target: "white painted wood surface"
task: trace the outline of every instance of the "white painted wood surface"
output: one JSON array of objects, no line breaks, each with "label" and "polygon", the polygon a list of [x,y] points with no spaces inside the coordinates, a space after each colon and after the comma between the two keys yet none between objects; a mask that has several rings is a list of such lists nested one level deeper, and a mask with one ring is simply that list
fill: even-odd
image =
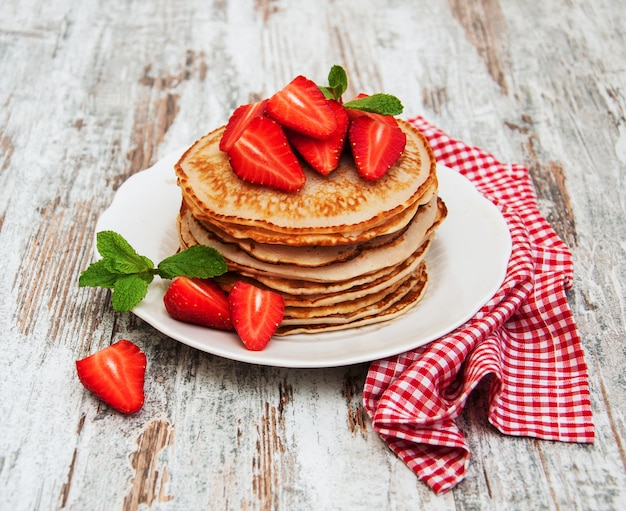
[{"label": "white painted wood surface", "polygon": [[[144,1],[0,0],[0,510],[386,509],[473,510],[483,509],[618,510],[626,507],[625,399],[626,176],[626,4],[620,0],[431,1],[165,0]],[[476,390],[460,420],[473,451],[467,479],[445,496],[435,496],[375,435],[360,403],[367,364],[320,370],[283,369],[242,364],[199,352],[171,340],[129,314],[114,314],[106,291],[77,288],[77,275],[90,263],[95,222],[126,178],[226,121],[235,105],[272,93],[300,73],[322,82],[335,62],[348,68],[352,93],[385,91],[401,97],[407,117],[422,115],[457,138],[486,149],[502,160],[529,165],[544,213],[575,253],[576,283],[569,297],[587,353],[597,440],[593,447],[504,437],[487,424],[484,388]],[[140,413],[129,418],[113,412],[86,392],[75,377],[74,361],[121,338],[130,338],[147,352],[146,404]]]}]

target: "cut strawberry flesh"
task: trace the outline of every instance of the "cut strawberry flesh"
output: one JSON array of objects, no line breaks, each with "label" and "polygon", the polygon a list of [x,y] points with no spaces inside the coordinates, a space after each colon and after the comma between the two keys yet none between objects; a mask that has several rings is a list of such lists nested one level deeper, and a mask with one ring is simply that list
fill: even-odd
[{"label": "cut strawberry flesh", "polygon": [[220,151],[228,152],[234,143],[241,135],[252,119],[260,116],[265,113],[267,100],[263,100],[258,102],[239,106],[232,114],[227,124],[219,144]]},{"label": "cut strawberry flesh", "polygon": [[266,290],[244,281],[237,281],[229,293],[230,312],[233,324],[240,338],[248,350],[255,351],[263,350],[284,318],[284,300],[282,296],[274,291]]},{"label": "cut strawberry flesh", "polygon": [[288,132],[288,136],[289,140],[303,159],[314,169],[325,176],[337,168],[344,146],[348,128],[349,122],[348,116],[344,107],[336,101],[328,100],[329,106],[333,109],[337,123],[337,128],[328,139],[319,139],[312,137],[293,131]]},{"label": "cut strawberry flesh", "polygon": [[99,398],[113,408],[123,413],[130,414],[140,410],[144,402],[144,385],[146,365],[146,356],[135,344],[127,340],[121,340],[83,359],[76,361],[77,374],[82,384]]},{"label": "cut strawberry flesh", "polygon": [[360,175],[367,180],[376,180],[383,176],[399,159],[406,145],[406,135],[397,125],[393,126],[380,122],[369,116],[360,116],[352,121],[349,130],[349,138],[356,167]]},{"label": "cut strawberry flesh", "polygon": [[228,153],[231,165],[236,175],[241,179],[250,183],[267,186],[287,192],[299,191],[304,185],[306,178],[301,166],[291,147],[281,126],[268,117],[261,116],[252,119],[237,141],[233,144]]},{"label": "cut strawberry flesh", "polygon": [[269,115],[285,127],[312,137],[324,139],[329,137],[336,130],[337,124],[332,108],[328,106],[325,96],[314,82],[303,76],[298,76],[282,89],[269,98],[266,108]]},{"label": "cut strawberry flesh", "polygon": [[201,279],[185,277],[177,277],[170,285],[163,298],[165,307],[169,315],[177,320],[223,330],[232,330],[233,328],[230,318],[229,307],[227,295],[216,282],[209,279]]}]

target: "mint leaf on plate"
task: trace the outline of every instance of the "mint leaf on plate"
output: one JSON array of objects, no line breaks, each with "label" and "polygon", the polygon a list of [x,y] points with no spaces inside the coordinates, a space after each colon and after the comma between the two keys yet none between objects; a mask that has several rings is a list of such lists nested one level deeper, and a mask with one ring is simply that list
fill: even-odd
[{"label": "mint leaf on plate", "polygon": [[[147,293],[149,283],[143,274],[132,274],[120,277],[115,283],[113,287],[112,302],[113,307],[116,311],[121,312],[129,311],[141,302],[145,297]],[[152,276],[150,276],[150,281],[152,280]]]},{"label": "mint leaf on plate", "polygon": [[165,279],[171,279],[178,276],[185,276],[193,278],[211,278],[221,275],[227,271],[226,261],[217,250],[206,246],[193,246],[161,261],[156,269],[150,259],[137,253],[133,247],[118,233],[111,231],[102,231],[96,235],[96,247],[102,258],[89,266],[79,277],[79,286],[113,288],[112,303],[114,309],[119,312],[125,312],[131,310],[145,298],[149,285],[156,274]]},{"label": "mint leaf on plate", "polygon": [[169,257],[160,262],[158,266],[158,274],[163,278],[172,278],[183,275],[192,278],[210,278],[221,275],[227,271],[227,267],[223,257],[219,253],[218,251],[210,247],[201,245],[196,245]]},{"label": "mint leaf on plate", "polygon": [[153,265],[152,261],[146,257],[140,256],[124,238],[119,234],[113,231],[103,231],[97,234],[96,246],[100,254],[106,262],[106,266],[111,272],[125,274],[130,274],[152,269]]}]

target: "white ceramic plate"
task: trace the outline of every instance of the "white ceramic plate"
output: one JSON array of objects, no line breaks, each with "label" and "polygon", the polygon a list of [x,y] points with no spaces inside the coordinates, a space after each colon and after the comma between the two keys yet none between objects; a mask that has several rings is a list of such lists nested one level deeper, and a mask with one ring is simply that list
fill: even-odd
[{"label": "white ceramic plate", "polygon": [[[423,345],[448,333],[468,320],[495,294],[504,279],[511,250],[511,239],[506,223],[497,208],[480,194],[467,179],[446,167],[438,166],[440,193],[449,210],[448,217],[441,226],[427,256],[429,283],[424,298],[412,311],[390,322],[337,332],[276,337],[260,352],[248,351],[234,333],[219,331],[179,322],[169,317],[161,300],[169,282],[156,278],[150,286],[147,297],[132,312],[162,333],[197,349],[234,360],[273,366],[306,368],[339,366],[369,361],[401,353]],[[96,231],[113,230],[122,234],[139,253],[152,259],[155,264],[176,251],[178,247],[178,236],[175,222],[181,199],[173,168],[182,150],[164,158],[148,170],[135,174],[120,187],[110,207],[100,216]]]}]

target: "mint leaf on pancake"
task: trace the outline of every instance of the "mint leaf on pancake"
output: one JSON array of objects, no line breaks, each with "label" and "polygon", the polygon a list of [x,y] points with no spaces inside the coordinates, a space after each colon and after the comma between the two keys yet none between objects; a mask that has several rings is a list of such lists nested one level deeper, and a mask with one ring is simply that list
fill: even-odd
[{"label": "mint leaf on pancake", "polygon": [[[378,114],[382,115],[393,116],[401,114],[403,110],[403,106],[400,100],[393,95],[381,93],[370,95],[361,94],[354,99],[343,104],[345,108]],[[348,87],[348,81],[346,72],[343,67],[337,65],[333,65],[328,76],[328,86],[318,86],[327,99],[341,101],[342,96],[346,91]]]},{"label": "mint leaf on pancake", "polygon": [[327,99],[339,100],[347,89],[348,84],[347,75],[343,67],[337,65],[333,65],[329,73],[328,78],[329,85],[319,87],[322,91]]},{"label": "mint leaf on pancake", "polygon": [[349,101],[344,104],[344,107],[350,109],[354,109],[377,114],[393,116],[401,114],[403,110],[403,106],[400,100],[396,97],[392,95],[380,93],[379,93],[359,98]]}]

